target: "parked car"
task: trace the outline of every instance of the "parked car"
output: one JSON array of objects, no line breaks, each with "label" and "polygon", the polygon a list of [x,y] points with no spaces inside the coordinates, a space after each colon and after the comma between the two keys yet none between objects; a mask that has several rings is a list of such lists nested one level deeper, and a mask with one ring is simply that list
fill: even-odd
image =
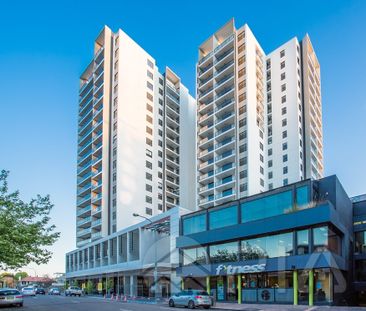
[{"label": "parked car", "polygon": [[18,305],[16,306],[22,307],[23,305],[23,296],[17,289],[7,288],[0,288],[0,306],[7,306]]},{"label": "parked car", "polygon": [[170,307],[181,306],[187,307],[191,309],[202,306],[206,309],[210,308],[212,304],[211,298],[206,291],[196,290],[185,290],[175,294],[169,298],[169,305]]},{"label": "parked car", "polygon": [[36,288],[36,294],[38,294],[45,295],[46,293],[44,288]]},{"label": "parked car", "polygon": [[65,289],[65,296],[79,296],[79,298],[82,294],[82,289],[81,289],[78,287],[74,286],[70,286],[66,291]]},{"label": "parked car", "polygon": [[61,293],[59,289],[57,288],[51,288],[48,292],[49,295],[61,295]]},{"label": "parked car", "polygon": [[36,288],[32,287],[24,287],[22,290],[23,297],[24,296],[35,296],[36,294]]}]

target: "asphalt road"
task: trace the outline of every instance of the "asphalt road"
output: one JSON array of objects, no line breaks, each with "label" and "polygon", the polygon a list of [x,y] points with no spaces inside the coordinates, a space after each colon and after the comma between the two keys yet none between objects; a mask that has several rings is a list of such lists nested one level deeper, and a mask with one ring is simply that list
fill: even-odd
[{"label": "asphalt road", "polygon": [[[54,296],[49,296],[26,297],[24,301],[24,308],[19,308],[15,307],[9,308],[0,307],[0,311],[20,310],[29,311],[167,311],[172,310],[179,311],[188,310],[183,308],[171,308],[166,305],[145,304],[137,303],[126,303],[105,299],[90,297],[76,297]],[[293,310],[300,311],[326,311],[335,310],[340,311],[347,310],[351,311],[366,310],[366,308],[330,307],[317,307],[282,305],[241,305],[240,310],[255,311],[267,310],[276,311],[288,311]],[[232,304],[233,309],[237,309],[238,305]],[[217,311],[221,309],[216,308],[213,310]]]}]

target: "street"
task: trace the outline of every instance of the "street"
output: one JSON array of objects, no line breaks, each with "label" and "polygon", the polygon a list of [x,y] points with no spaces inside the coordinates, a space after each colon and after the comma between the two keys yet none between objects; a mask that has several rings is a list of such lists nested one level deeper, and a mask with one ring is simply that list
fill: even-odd
[{"label": "street", "polygon": [[[19,310],[32,311],[114,311],[151,311],[184,310],[184,308],[171,308],[166,305],[147,304],[137,303],[127,303],[94,297],[79,297],[51,296],[47,296],[26,297],[24,301],[24,308],[18,308],[15,307],[9,308],[0,307],[1,311]],[[318,307],[283,305],[258,305],[244,304],[240,305],[234,304],[224,304],[221,309],[222,303],[213,310],[238,310],[257,311],[266,310],[279,311],[302,310],[311,311],[334,310],[344,311],[349,310],[356,311],[361,310],[365,311],[366,308],[356,307],[332,307],[326,306],[322,307]]]}]

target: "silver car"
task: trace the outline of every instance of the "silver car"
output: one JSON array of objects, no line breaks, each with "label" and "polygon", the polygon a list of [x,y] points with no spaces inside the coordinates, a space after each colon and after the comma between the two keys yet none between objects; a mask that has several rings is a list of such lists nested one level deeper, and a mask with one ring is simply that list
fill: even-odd
[{"label": "silver car", "polygon": [[0,306],[7,306],[16,305],[20,307],[24,306],[23,305],[23,296],[17,289],[7,288],[0,288]]},{"label": "silver car", "polygon": [[212,302],[211,298],[206,291],[198,290],[185,290],[175,294],[169,298],[169,305],[170,307],[181,306],[187,307],[191,309],[202,306],[206,309],[210,308],[212,304]]}]

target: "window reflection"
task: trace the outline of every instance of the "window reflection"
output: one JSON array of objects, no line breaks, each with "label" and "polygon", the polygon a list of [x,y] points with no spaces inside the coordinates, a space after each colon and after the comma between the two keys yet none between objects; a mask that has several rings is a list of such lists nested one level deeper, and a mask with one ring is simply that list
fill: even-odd
[{"label": "window reflection", "polygon": [[237,261],[238,259],[238,242],[232,242],[228,243],[215,245],[211,245],[210,248],[210,259],[211,263],[222,262],[230,262]]},{"label": "window reflection", "polygon": [[362,253],[366,253],[366,231],[362,231],[360,232],[356,232],[355,235],[355,253],[359,253],[358,254]]},{"label": "window reflection", "polygon": [[199,214],[201,215],[196,215],[188,218],[184,218],[183,221],[183,234],[185,234],[186,235],[204,231],[206,230],[206,214]]},{"label": "window reflection", "polygon": [[184,265],[197,264],[204,264],[206,263],[207,253],[206,248],[202,247],[199,247],[197,248],[184,249],[183,252],[183,263]]},{"label": "window reflection", "polygon": [[293,211],[292,191],[288,191],[269,196],[259,199],[242,203],[241,206],[241,222],[247,222],[270,217],[283,214],[289,213]]},{"label": "window reflection", "polygon": [[253,239],[243,240],[241,246],[242,244],[241,252],[243,260],[247,260],[265,258],[270,258],[286,256],[292,255],[293,251],[293,236],[292,232],[257,238]]},{"label": "window reflection", "polygon": [[223,208],[218,210],[214,210],[209,212],[209,224],[210,230],[237,224],[238,222],[238,213],[237,206],[230,206],[232,207]]},{"label": "window reflection", "polygon": [[323,226],[321,227],[313,228],[313,242],[314,252],[319,252],[330,251],[336,254],[341,254],[341,239],[337,234],[337,233],[327,226]]},{"label": "window reflection", "polygon": [[297,253],[298,255],[307,254],[309,253],[309,230],[302,230],[296,232],[297,244]]}]

